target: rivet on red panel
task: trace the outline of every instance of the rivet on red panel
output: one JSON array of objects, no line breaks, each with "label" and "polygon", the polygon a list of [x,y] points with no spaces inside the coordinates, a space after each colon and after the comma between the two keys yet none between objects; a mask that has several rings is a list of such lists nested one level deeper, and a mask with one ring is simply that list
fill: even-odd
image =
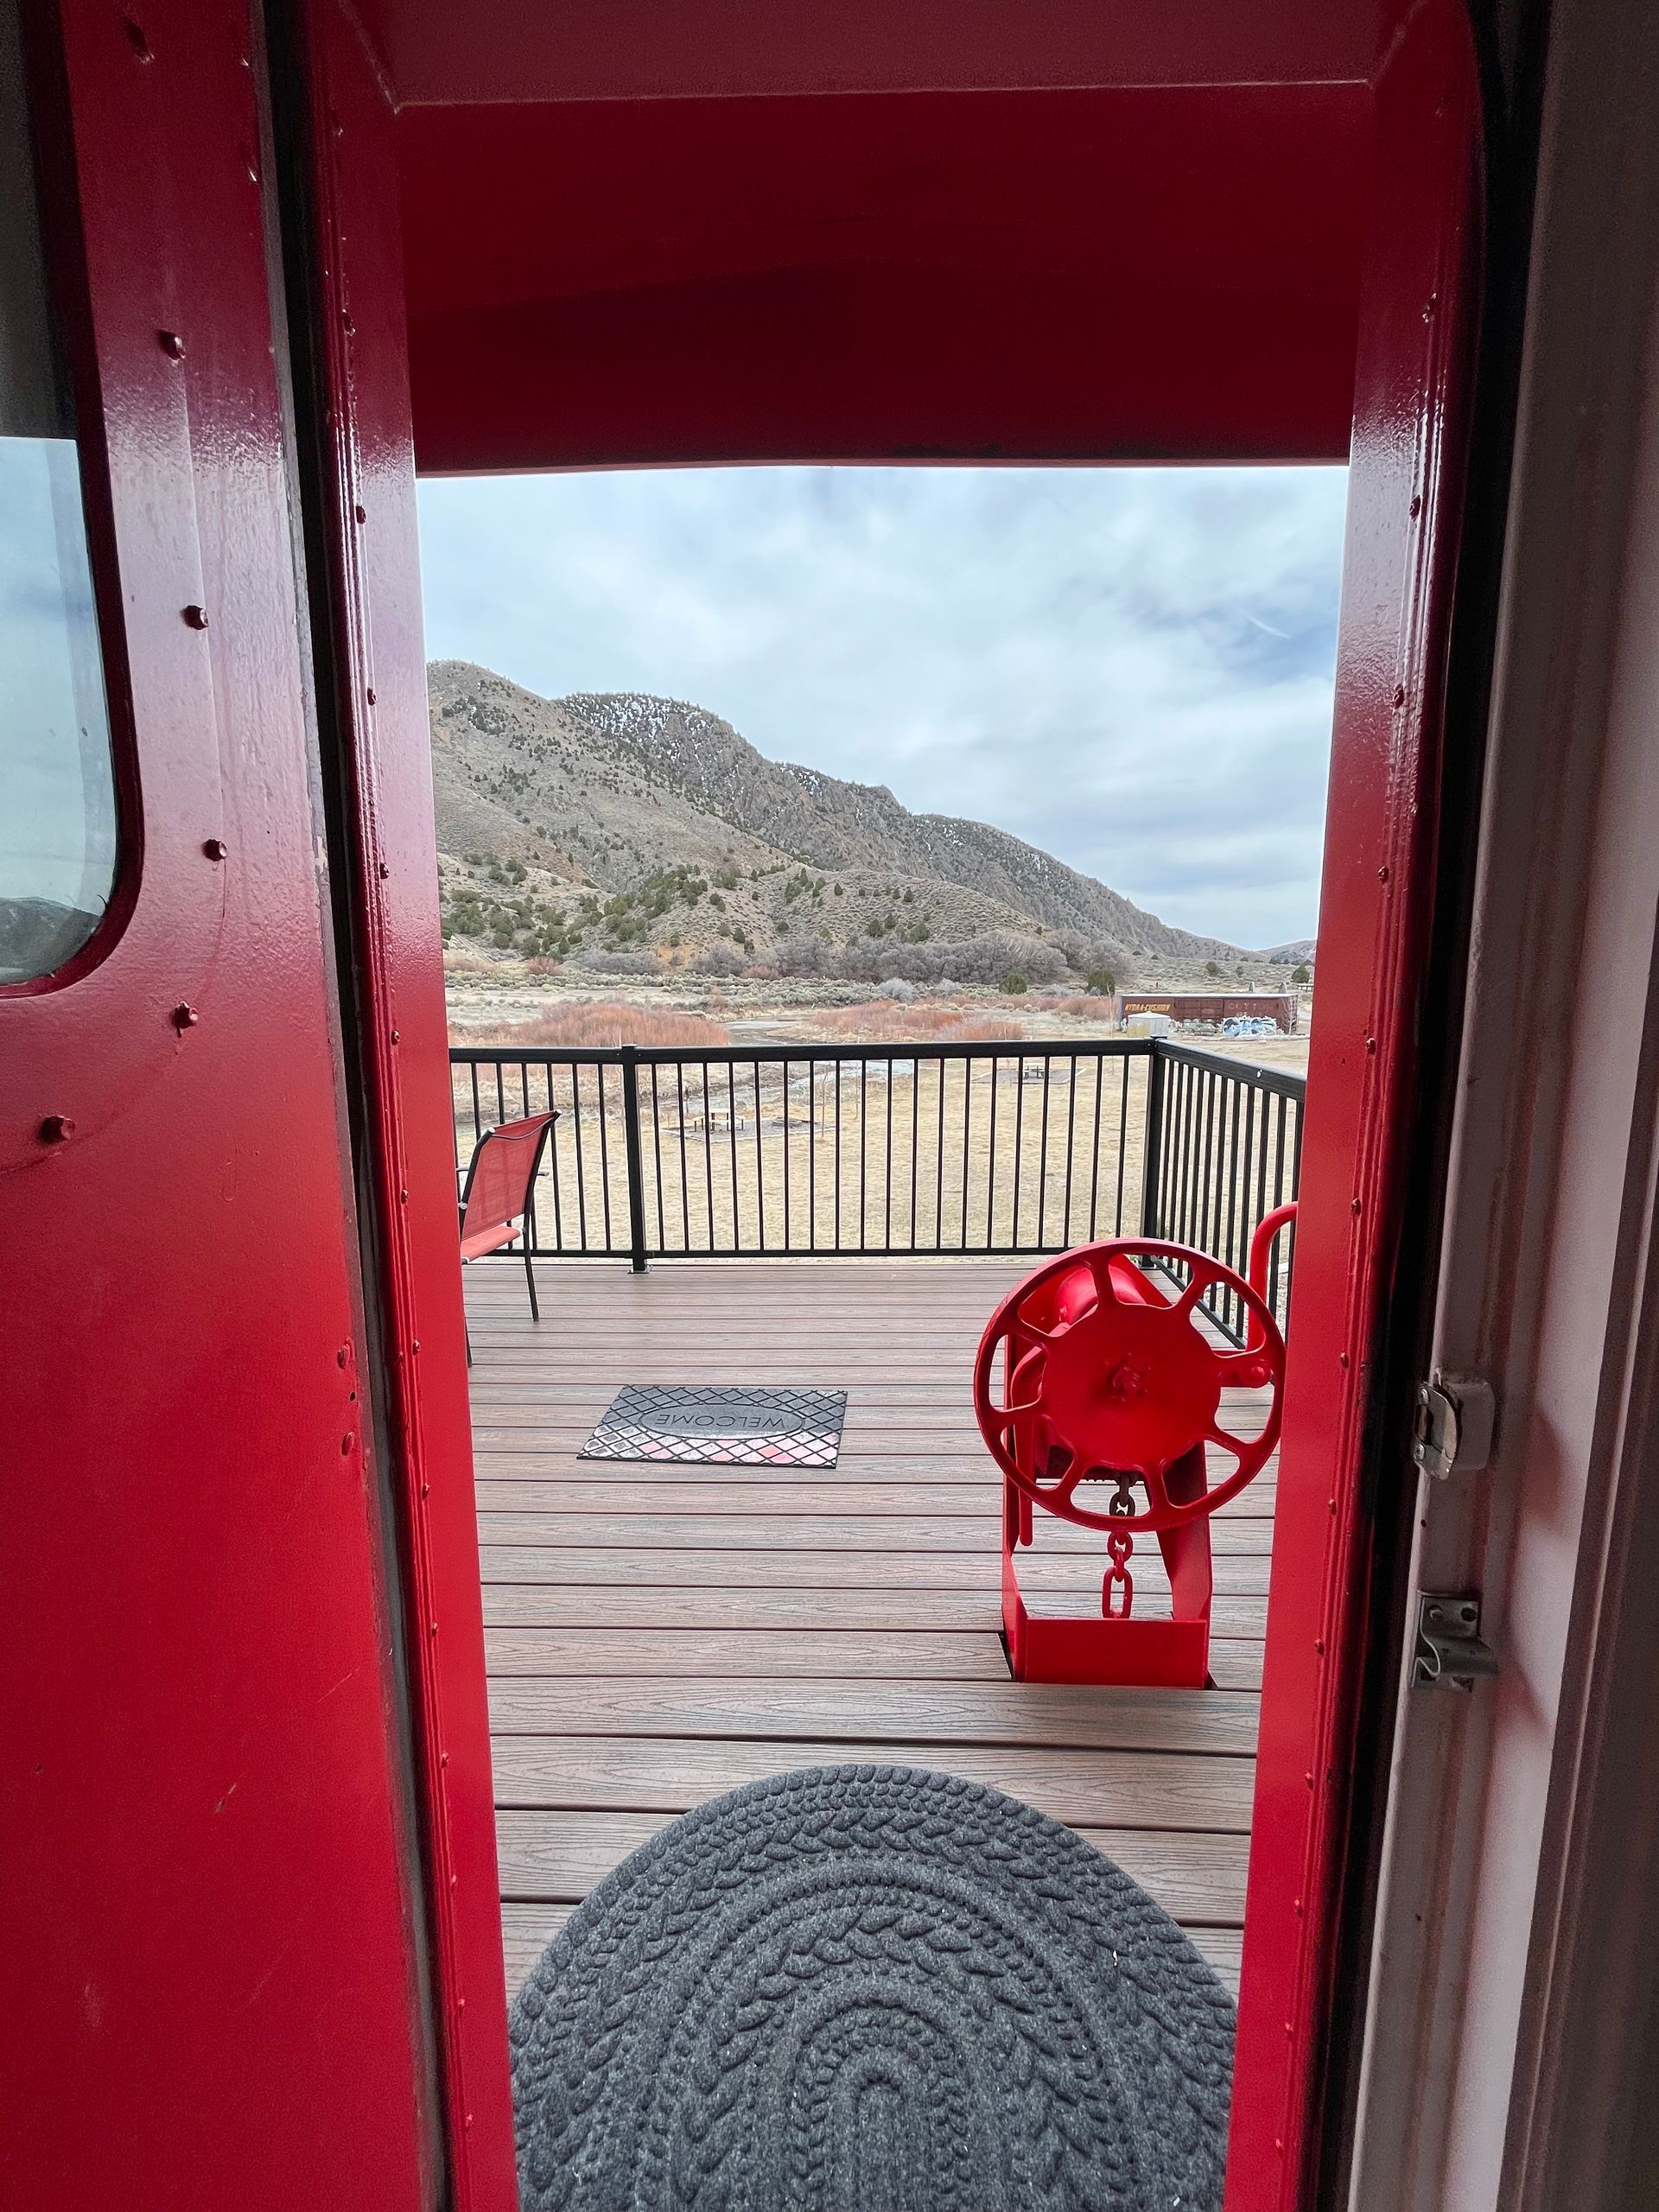
[{"label": "rivet on red panel", "polygon": [[217,837],[210,837],[203,841],[202,849],[205,856],[216,862],[222,861],[227,857],[228,848],[225,841]]},{"label": "rivet on red panel", "polygon": [[198,631],[206,631],[209,626],[209,616],[205,607],[198,604],[191,603],[181,609],[181,618],[188,626]]},{"label": "rivet on red panel", "polygon": [[123,29],[136,58],[143,64],[151,63],[155,58],[145,32],[137,22],[129,17],[123,19]]},{"label": "rivet on red panel", "polygon": [[175,360],[183,359],[185,353],[185,346],[183,340],[178,333],[167,329],[162,329],[157,332],[157,341],[163,353],[170,359]]},{"label": "rivet on red panel", "polygon": [[188,1002],[181,1002],[174,1007],[171,1016],[174,1026],[181,1032],[186,1029],[198,1025],[200,1018],[198,1010]]},{"label": "rivet on red panel", "polygon": [[39,1134],[41,1141],[48,1144],[65,1143],[75,1135],[77,1124],[73,1117],[60,1114],[53,1114],[45,1116],[40,1126]]}]

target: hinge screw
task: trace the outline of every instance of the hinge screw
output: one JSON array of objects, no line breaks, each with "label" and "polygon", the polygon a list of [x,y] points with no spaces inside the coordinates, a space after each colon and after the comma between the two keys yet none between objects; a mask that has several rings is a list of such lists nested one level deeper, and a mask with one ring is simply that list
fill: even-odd
[{"label": "hinge screw", "polygon": [[157,332],[157,340],[161,348],[168,358],[175,360],[181,359],[185,354],[184,340],[177,332],[163,329]]},{"label": "hinge screw", "polygon": [[205,856],[216,862],[224,861],[227,857],[228,848],[225,841],[217,837],[209,837],[204,841],[202,849]]},{"label": "hinge screw", "polygon": [[192,603],[185,606],[181,610],[181,617],[187,626],[199,632],[207,630],[209,626],[209,616],[205,607],[199,604]]},{"label": "hinge screw", "polygon": [[200,1018],[198,1010],[188,1002],[181,1002],[173,1011],[171,1018],[175,1027],[181,1032],[199,1023]]},{"label": "hinge screw", "polygon": [[41,1141],[48,1144],[60,1144],[67,1141],[76,1133],[77,1124],[73,1118],[61,1114],[53,1114],[46,1116],[40,1125],[39,1135]]}]

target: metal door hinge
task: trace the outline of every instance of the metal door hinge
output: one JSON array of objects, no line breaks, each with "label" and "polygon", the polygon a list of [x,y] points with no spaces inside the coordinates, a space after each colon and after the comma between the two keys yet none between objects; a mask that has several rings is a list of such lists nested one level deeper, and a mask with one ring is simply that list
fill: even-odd
[{"label": "metal door hinge", "polygon": [[1491,1459],[1495,1424],[1495,1398],[1491,1384],[1473,1374],[1436,1372],[1433,1378],[1418,1385],[1412,1459],[1426,1472],[1438,1479],[1484,1468]]},{"label": "metal door hinge", "polygon": [[1414,1685],[1436,1685],[1469,1690],[1476,1680],[1495,1675],[1500,1668],[1497,1654],[1480,1638],[1481,1604],[1478,1593],[1419,1592],[1417,1603],[1416,1642],[1412,1679]]}]

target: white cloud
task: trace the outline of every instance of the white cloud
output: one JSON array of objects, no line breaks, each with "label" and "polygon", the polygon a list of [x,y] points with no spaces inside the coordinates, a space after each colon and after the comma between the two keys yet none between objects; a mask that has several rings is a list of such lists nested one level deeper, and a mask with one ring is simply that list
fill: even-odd
[{"label": "white cloud", "polygon": [[689,699],[725,716],[765,753],[891,787],[907,805],[987,819],[1032,840],[1174,922],[1251,944],[1310,933],[1317,910],[1345,473],[1338,469],[768,469],[668,471],[424,481],[420,495],[429,652],[480,662],[541,693],[639,689]]}]

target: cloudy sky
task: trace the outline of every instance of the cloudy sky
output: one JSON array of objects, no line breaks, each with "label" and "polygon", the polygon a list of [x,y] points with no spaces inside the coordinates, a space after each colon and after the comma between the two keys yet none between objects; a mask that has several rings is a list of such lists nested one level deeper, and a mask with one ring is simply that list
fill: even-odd
[{"label": "cloudy sky", "polygon": [[764,753],[890,787],[907,806],[982,818],[1033,841],[1174,923],[1255,947],[1312,934],[1316,920],[1345,476],[1341,469],[1152,470],[765,468],[424,480],[420,507],[429,654],[475,660],[542,694],[636,689],[690,700],[726,717]]}]

